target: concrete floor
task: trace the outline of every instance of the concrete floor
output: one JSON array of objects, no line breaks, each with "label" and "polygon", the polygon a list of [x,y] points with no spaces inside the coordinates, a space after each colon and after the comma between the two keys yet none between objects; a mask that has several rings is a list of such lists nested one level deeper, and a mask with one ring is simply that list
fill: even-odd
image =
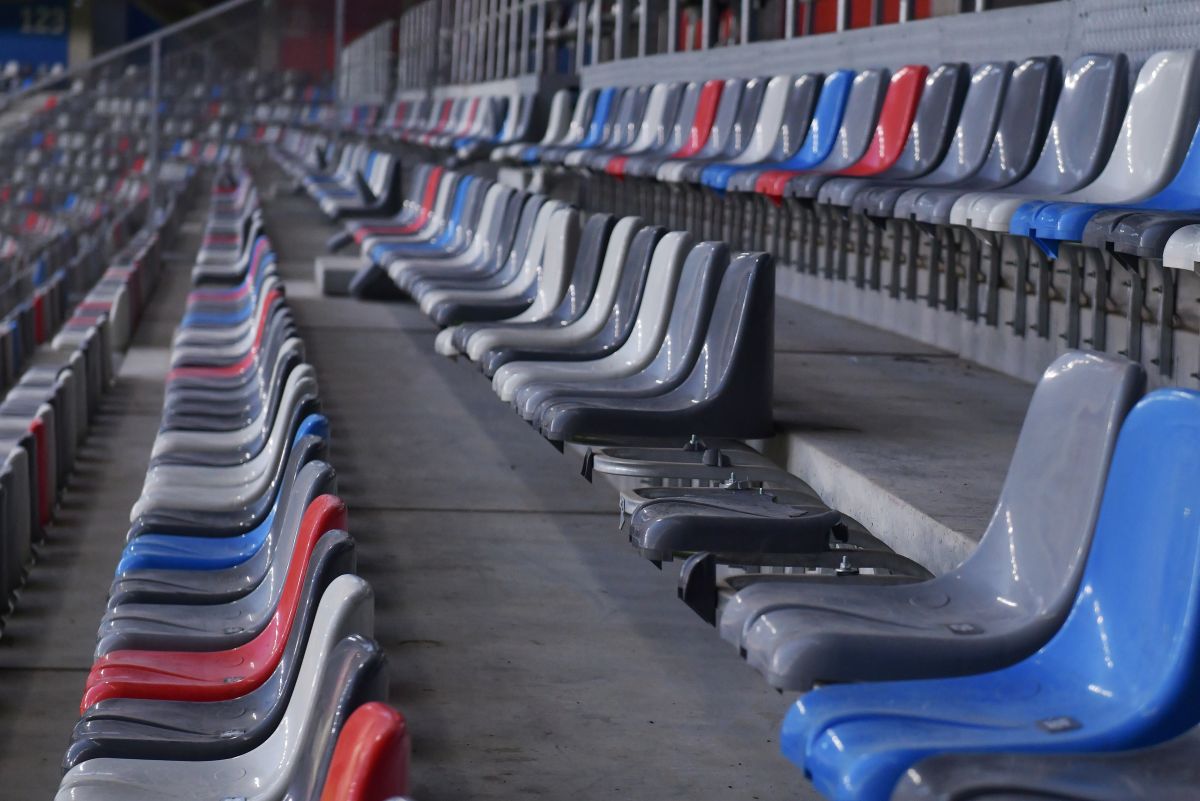
[{"label": "concrete floor", "polygon": [[[477,370],[433,354],[434,327],[410,304],[372,304],[317,296],[312,265],[331,229],[307,198],[271,193],[279,175],[268,168],[262,176],[268,227],[333,428],[332,458],[359,548],[360,571],[376,590],[378,639],[390,656],[392,702],[407,715],[414,738],[414,797],[423,801],[514,797],[670,799],[817,799],[799,771],[778,754],[777,729],[790,699],[773,691],[675,597],[675,570],[659,571],[633,553],[618,530],[614,490],[579,478],[577,461],[552,449],[497,400]],[[783,430],[767,450],[816,485],[861,519],[890,509],[874,533],[894,543],[912,535],[946,555],[979,535],[999,488],[1030,388],[922,345],[783,300],[778,311],[777,415]],[[51,797],[91,655],[94,633],[158,423],[167,348],[187,288],[186,256],[164,281],[81,458],[61,516],[0,646],[0,776],[22,778],[0,784],[0,801]],[[195,234],[177,250],[195,248]]]}]

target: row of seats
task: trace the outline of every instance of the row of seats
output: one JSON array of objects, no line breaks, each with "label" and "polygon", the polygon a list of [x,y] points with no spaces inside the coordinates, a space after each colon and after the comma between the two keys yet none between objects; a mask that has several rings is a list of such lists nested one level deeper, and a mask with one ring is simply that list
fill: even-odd
[{"label": "row of seats", "polygon": [[[502,185],[426,163],[410,170],[402,212],[388,223],[346,220],[347,231],[371,262],[354,287],[364,296],[407,294],[444,329],[437,339],[440,352],[469,357],[542,433],[554,439],[631,438],[628,444],[590,449],[584,469],[652,483],[622,493],[633,545],[656,562],[685,556],[679,594],[777,688],[805,691],[784,722],[782,748],[828,797],[842,799],[1186,798],[1193,794],[1195,739],[1195,607],[1200,577],[1191,488],[1200,395],[1163,389],[1141,399],[1146,377],[1140,366],[1116,357],[1069,352],[1050,366],[1035,392],[995,515],[977,551],[962,566],[936,579],[882,550],[787,473],[728,437],[752,437],[755,415],[688,416],[689,408],[648,409],[641,400],[671,395],[680,374],[571,352],[593,324],[609,324],[622,281],[606,282],[605,271],[647,231],[640,219],[598,214],[584,220],[567,206],[522,216],[531,201]],[[580,139],[563,146],[564,129],[534,148],[497,149],[497,158],[562,164],[624,178],[682,185],[751,180],[742,191],[800,203],[826,242],[846,239],[847,212],[872,220],[966,226],[947,217],[961,202],[988,214],[966,221],[983,237],[1021,235],[1052,257],[1062,242],[1088,242],[1075,228],[1146,224],[1169,228],[1155,257],[1190,223],[1186,203],[1160,215],[1166,196],[1187,187],[1196,122],[1195,52],[1157,53],[1141,70],[1130,100],[1122,97],[1124,58],[1089,55],[1070,67],[1060,86],[1054,58],[967,68],[955,65],[782,81],[789,91],[808,85],[809,116],[792,142],[837,130],[839,143],[858,130],[863,147],[826,150],[853,155],[832,171],[822,160],[802,169],[783,159],[734,162],[723,148],[701,156],[713,136],[764,116],[764,98],[773,81],[697,84],[676,149],[638,153],[609,145],[645,130],[619,111],[669,96],[670,86],[595,91],[573,129]],[[672,347],[650,357],[666,367],[696,342],[675,308],[693,308],[693,324],[712,308],[696,287],[663,304],[646,290],[622,309],[651,338],[673,331]],[[841,121],[812,125],[814,110],[842,81]],[[702,285],[701,245],[680,256],[679,294],[689,264]],[[279,157],[298,173],[314,171],[303,146]],[[1056,214],[1054,227],[1018,229],[1020,214]],[[1064,183],[1078,167],[1074,185],[1037,183],[1058,159]],[[552,426],[558,409],[590,422],[561,432]],[[883,110],[858,127],[846,121],[857,104]],[[649,273],[673,231],[644,249]],[[918,133],[926,162],[898,173],[903,155],[915,160]],[[646,447],[652,434],[677,439],[682,448]],[[1025,160],[999,178],[979,170],[1011,165],[1013,152]],[[1089,149],[1065,137],[1073,129],[1092,137]],[[655,424],[641,428],[627,422],[643,413]],[[1129,547],[1129,531],[1152,533]],[[874,82],[869,104],[854,98]],[[946,180],[953,161],[966,171]],[[526,284],[514,279],[533,261]]]},{"label": "row of seats", "polygon": [[374,641],[372,589],[355,573],[355,548],[332,468],[325,460],[329,431],[320,409],[317,384],[286,302],[251,176],[240,168],[218,171],[186,310],[172,342],[163,416],[140,497],[131,509],[131,529],[112,586],[64,769],[59,799],[243,798],[379,801],[407,793],[409,742],[404,720],[386,704],[387,674],[384,653]]},{"label": "row of seats", "polygon": [[[12,284],[7,302],[16,306],[0,325],[0,427],[4,430],[3,466],[0,470],[0,492],[3,496],[0,531],[0,616],[6,616],[16,607],[20,592],[56,514],[58,501],[73,471],[76,455],[86,438],[91,423],[114,376],[114,360],[128,347],[130,335],[162,269],[161,243],[178,224],[175,197],[167,197],[161,215],[141,226],[115,253],[103,246],[116,243],[147,214],[145,204],[126,211],[111,223],[103,240],[83,244],[71,263],[34,284],[25,300]],[[85,297],[74,296],[71,285],[90,276],[92,281]],[[95,263],[110,265],[96,276]]]}]

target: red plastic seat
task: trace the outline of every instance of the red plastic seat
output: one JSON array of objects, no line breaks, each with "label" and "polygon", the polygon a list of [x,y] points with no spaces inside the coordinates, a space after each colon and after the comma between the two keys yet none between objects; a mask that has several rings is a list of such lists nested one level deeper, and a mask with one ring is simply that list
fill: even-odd
[{"label": "red plastic seat", "polygon": [[320,801],[381,801],[408,794],[411,743],[404,718],[399,712],[382,703],[370,702],[360,707],[350,716],[337,741]]},{"label": "red plastic seat", "polygon": [[255,366],[267,325],[271,319],[274,307],[277,302],[282,302],[282,293],[277,289],[272,289],[265,300],[259,319],[254,343],[246,354],[236,362],[221,366],[190,366],[176,367],[169,372],[167,380],[169,383],[181,378],[212,378],[231,377],[245,374]]},{"label": "red plastic seat", "polygon": [[[670,159],[678,159],[689,158],[703,148],[709,137],[724,85],[724,80],[715,79],[706,82],[701,90],[686,142],[678,149],[665,158]],[[605,173],[624,179],[629,160],[629,156],[618,156],[610,159],[605,167]]]},{"label": "red plastic seat", "polygon": [[[921,65],[908,65],[897,71],[890,80],[871,142],[863,156],[851,166],[830,174],[845,176],[866,177],[878,174],[890,168],[900,156],[909,135],[928,72],[928,67]],[[803,172],[774,170],[760,176],[756,184],[756,191],[776,199],[781,198],[788,182]]]},{"label": "red plastic seat", "polygon": [[259,687],[275,669],[291,631],[310,555],[321,535],[330,530],[347,530],[347,513],[345,505],[337,496],[323,495],[313,500],[303,518],[294,556],[288,570],[278,606],[264,630],[247,644],[232,649],[211,652],[148,651],[136,650],[114,651],[95,661],[89,675],[80,709],[81,713],[101,700],[118,697],[194,701],[212,701],[236,698]]},{"label": "red plastic seat", "polygon": [[356,229],[353,234],[356,243],[361,245],[368,237],[377,236],[396,236],[412,234],[417,232],[425,226],[435,204],[444,171],[442,167],[438,166],[431,171],[430,176],[425,188],[419,213],[411,222],[401,225],[362,226]]}]

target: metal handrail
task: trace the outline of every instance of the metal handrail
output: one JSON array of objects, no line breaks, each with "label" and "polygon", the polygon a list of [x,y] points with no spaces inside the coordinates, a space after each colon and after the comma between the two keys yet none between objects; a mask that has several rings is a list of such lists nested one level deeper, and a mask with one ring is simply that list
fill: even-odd
[{"label": "metal handrail", "polygon": [[148,47],[159,46],[164,39],[186,31],[208,21],[254,3],[267,4],[272,0],[227,0],[222,4],[196,14],[132,41],[111,49],[80,64],[56,74],[47,76],[29,85],[6,95],[0,101],[0,108],[6,108],[28,96],[38,93],[125,56]]}]

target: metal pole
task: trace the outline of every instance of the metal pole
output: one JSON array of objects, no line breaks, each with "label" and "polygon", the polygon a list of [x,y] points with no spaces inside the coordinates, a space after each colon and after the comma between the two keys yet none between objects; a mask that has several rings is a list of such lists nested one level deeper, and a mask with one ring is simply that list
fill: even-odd
[{"label": "metal pole", "polygon": [[900,0],[899,7],[899,22],[903,23],[912,20],[912,0]]},{"label": "metal pole", "polygon": [[150,202],[152,215],[158,215],[160,172],[160,117],[161,79],[161,39],[155,39],[151,44],[150,85],[151,110],[150,115],[151,130],[150,135],[150,159],[151,187]]},{"label": "metal pole", "polygon": [[667,25],[668,29],[667,44],[667,52],[672,53],[676,52],[678,43],[678,4],[679,0],[668,0],[668,16]]},{"label": "metal pole", "polygon": [[536,59],[535,70],[536,74],[541,75],[546,71],[545,42],[548,28],[547,11],[547,0],[538,0],[538,28],[535,59]]},{"label": "metal pole", "polygon": [[712,0],[702,0],[701,12],[702,14],[701,27],[702,37],[701,50],[707,50],[713,45],[713,7]]},{"label": "metal pole", "polygon": [[784,24],[785,28],[784,37],[786,39],[794,38],[795,34],[796,20],[796,5],[799,0],[786,0],[785,7],[785,17]]},{"label": "metal pole", "polygon": [[844,31],[848,28],[850,21],[850,0],[838,0],[836,30],[840,32]]},{"label": "metal pole", "polygon": [[742,0],[741,7],[741,15],[740,36],[738,44],[748,44],[750,41],[750,32],[751,28],[750,19],[752,13],[750,0]]},{"label": "metal pole", "polygon": [[335,0],[334,39],[334,56],[335,60],[334,69],[334,76],[335,98],[339,106],[343,101],[344,90],[341,83],[343,76],[343,59],[345,23],[345,0]]}]

